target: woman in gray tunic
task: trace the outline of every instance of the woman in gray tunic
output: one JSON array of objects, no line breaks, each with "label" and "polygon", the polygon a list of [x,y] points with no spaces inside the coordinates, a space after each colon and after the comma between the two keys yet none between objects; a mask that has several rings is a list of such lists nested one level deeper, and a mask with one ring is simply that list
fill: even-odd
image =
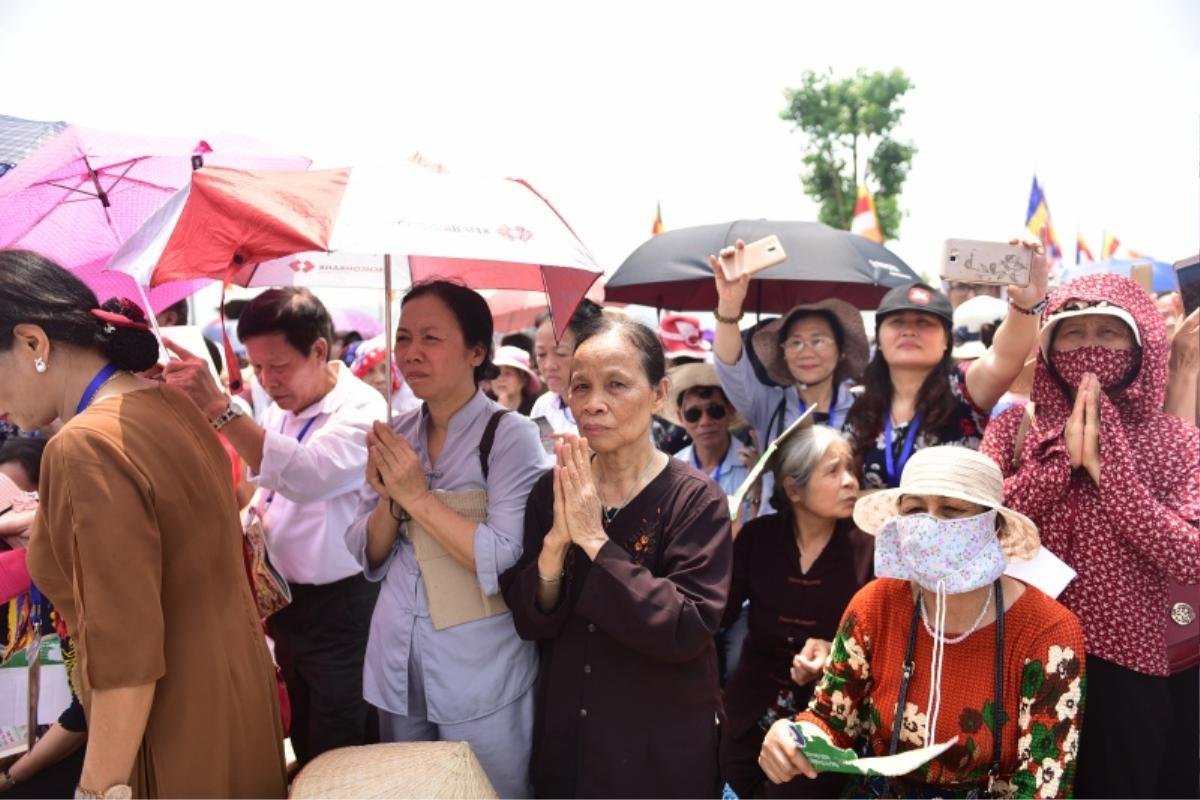
[{"label": "woman in gray tunic", "polygon": [[506,411],[478,390],[478,381],[496,374],[489,358],[493,323],[484,299],[471,290],[441,280],[416,286],[403,300],[394,353],[399,370],[423,405],[394,419],[391,428],[378,422],[368,438],[369,459],[359,518],[346,534],[347,545],[371,580],[384,582],[373,617],[364,668],[364,696],[379,709],[384,741],[469,741],[500,797],[527,797],[537,657],[533,643],[521,641],[499,592],[498,575],[521,557],[525,502],[532,485],[549,464],[534,422]]}]

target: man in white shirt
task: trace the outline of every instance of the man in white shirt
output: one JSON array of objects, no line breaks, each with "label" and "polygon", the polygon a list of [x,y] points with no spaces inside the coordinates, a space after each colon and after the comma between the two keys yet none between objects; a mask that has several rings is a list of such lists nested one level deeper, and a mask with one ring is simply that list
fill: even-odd
[{"label": "man in white shirt", "polygon": [[236,449],[260,488],[254,502],[261,515],[272,561],[291,587],[293,603],[268,618],[267,625],[288,690],[292,713],[291,740],[300,765],[331,748],[364,744],[368,727],[368,707],[362,695],[363,662],[371,617],[379,586],[366,580],[343,538],[354,517],[358,493],[364,484],[367,455],[365,436],[373,422],[386,419],[386,400],[337,361],[330,361],[332,334],[329,314],[319,299],[306,289],[271,289],[252,300],[239,316],[238,333],[257,380],[273,401],[261,415],[261,426],[221,391],[202,363],[171,361],[164,372],[167,381],[185,391]]}]

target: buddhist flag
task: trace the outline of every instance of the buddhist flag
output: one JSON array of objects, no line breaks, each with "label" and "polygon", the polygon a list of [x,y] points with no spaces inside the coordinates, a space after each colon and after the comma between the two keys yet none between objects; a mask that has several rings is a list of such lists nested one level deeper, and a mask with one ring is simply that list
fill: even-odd
[{"label": "buddhist flag", "polygon": [[660,204],[656,204],[656,213],[652,228],[652,236],[656,236],[664,232],[665,228],[663,224],[661,213],[661,208]]},{"label": "buddhist flag", "polygon": [[1040,187],[1035,175],[1033,179],[1025,226],[1036,236],[1040,234],[1040,230],[1043,225],[1046,227],[1049,241],[1049,255],[1053,260],[1062,260],[1062,251],[1052,224],[1047,202],[1045,196]]},{"label": "buddhist flag", "polygon": [[1104,234],[1102,248],[1102,259],[1109,259],[1114,257],[1119,247],[1120,243],[1118,239],[1111,233],[1105,232]]},{"label": "buddhist flag", "polygon": [[1090,262],[1095,260],[1092,252],[1082,236],[1081,232],[1077,231],[1077,237],[1075,259],[1075,264],[1080,264],[1083,256],[1086,256],[1086,260]]},{"label": "buddhist flag", "polygon": [[877,243],[883,244],[884,237],[879,224],[873,199],[864,184],[859,184],[856,205],[851,225],[851,232],[857,234]]}]

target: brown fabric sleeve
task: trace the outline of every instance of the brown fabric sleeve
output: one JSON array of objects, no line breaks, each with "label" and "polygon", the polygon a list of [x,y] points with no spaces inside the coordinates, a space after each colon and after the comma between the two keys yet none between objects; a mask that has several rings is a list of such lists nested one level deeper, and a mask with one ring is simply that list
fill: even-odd
[{"label": "brown fabric sleeve", "polygon": [[500,575],[499,581],[504,598],[511,611],[518,635],[525,640],[555,639],[558,635],[572,612],[570,570],[564,575],[557,606],[548,612],[541,609],[536,601],[539,583],[537,562],[541,552],[543,539],[553,523],[553,506],[552,471],[548,471],[534,486],[528,496],[525,515],[523,552],[517,563]]},{"label": "brown fabric sleeve", "polygon": [[82,646],[87,681],[92,689],[109,689],[154,683],[165,674],[164,627],[161,593],[162,563],[161,539],[152,501],[152,489],[146,476],[126,458],[115,441],[100,433],[83,428],[60,432],[46,449],[54,481],[60,489],[50,510],[49,529],[65,571],[72,575],[80,630],[74,633]]}]

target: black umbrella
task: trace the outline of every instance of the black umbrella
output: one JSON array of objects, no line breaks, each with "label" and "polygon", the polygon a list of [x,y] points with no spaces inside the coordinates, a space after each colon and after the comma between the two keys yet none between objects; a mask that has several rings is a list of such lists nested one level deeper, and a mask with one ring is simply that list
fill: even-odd
[{"label": "black umbrella", "polygon": [[714,278],[707,258],[740,239],[748,243],[773,234],[778,236],[788,257],[783,263],[755,274],[746,304],[748,310],[779,314],[799,304],[830,298],[841,298],[861,309],[875,309],[883,295],[893,287],[921,280],[903,261],[886,248],[860,236],[819,223],[794,221],[740,220],[734,222],[671,230],[650,239],[633,252],[605,284],[606,300],[647,305],[670,310],[713,310],[717,302]]}]

